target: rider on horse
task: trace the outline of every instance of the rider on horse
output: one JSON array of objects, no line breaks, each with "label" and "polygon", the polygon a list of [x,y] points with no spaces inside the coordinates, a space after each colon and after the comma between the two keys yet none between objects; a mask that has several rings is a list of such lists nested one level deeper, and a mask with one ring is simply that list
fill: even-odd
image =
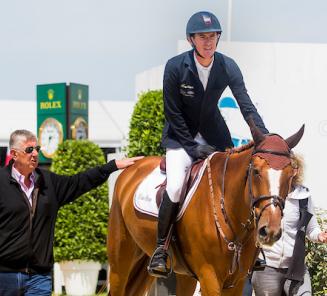
[{"label": "rider on horse", "polygon": [[218,100],[228,85],[237,101],[245,121],[252,118],[259,129],[264,133],[269,133],[261,118],[247,93],[241,72],[234,60],[216,51],[217,45],[222,32],[220,24],[216,16],[209,12],[198,12],[191,16],[186,26],[186,36],[193,49],[170,59],[165,66],[163,85],[165,124],[162,137],[162,144],[166,149],[166,163],[167,185],[159,211],[157,237],[157,248],[148,268],[150,274],[159,277],[166,277],[169,272],[166,264],[167,256],[165,245],[169,230],[176,219],[178,211],[181,192],[184,180],[193,162],[198,159],[204,159],[215,151],[223,151],[227,148],[233,146],[230,132],[217,106]]}]

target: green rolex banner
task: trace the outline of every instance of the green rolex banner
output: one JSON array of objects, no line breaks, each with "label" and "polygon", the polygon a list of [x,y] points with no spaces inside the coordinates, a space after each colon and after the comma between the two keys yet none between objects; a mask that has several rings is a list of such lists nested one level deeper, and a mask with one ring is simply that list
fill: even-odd
[{"label": "green rolex banner", "polygon": [[41,148],[40,159],[40,163],[50,163],[52,158],[54,155],[58,145],[65,139],[87,139],[88,135],[88,86],[76,83],[72,83],[68,85],[65,83],[56,83],[54,84],[49,84],[37,85],[37,132]]}]

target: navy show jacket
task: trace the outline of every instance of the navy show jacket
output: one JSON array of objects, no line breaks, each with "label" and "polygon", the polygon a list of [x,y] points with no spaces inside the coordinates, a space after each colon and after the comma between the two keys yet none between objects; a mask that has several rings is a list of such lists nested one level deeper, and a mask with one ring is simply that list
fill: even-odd
[{"label": "navy show jacket", "polygon": [[195,148],[198,144],[194,140],[194,136],[199,132],[207,142],[218,150],[223,151],[228,147],[232,147],[233,145],[230,132],[217,106],[219,100],[224,90],[229,86],[239,106],[244,119],[247,121],[252,117],[256,125],[264,133],[269,133],[261,118],[247,93],[241,72],[235,61],[223,54],[215,52],[214,59],[207,86],[205,91],[199,78],[194,59],[194,49],[174,57],[167,62],[164,73],[163,87],[165,122],[162,138],[162,146],[166,148],[178,148],[183,147],[190,156],[195,158]]}]

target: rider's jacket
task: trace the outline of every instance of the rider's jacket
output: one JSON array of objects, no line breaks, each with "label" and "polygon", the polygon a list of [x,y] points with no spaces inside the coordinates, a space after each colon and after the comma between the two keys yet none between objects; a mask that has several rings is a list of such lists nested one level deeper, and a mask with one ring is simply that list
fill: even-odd
[{"label": "rider's jacket", "polygon": [[229,130],[217,106],[218,101],[226,87],[229,86],[240,108],[242,114],[247,122],[251,116],[255,123],[264,133],[269,133],[251,100],[246,89],[241,72],[234,60],[220,53],[216,52],[214,56],[214,60],[207,86],[205,91],[199,78],[194,59],[194,51],[192,50],[174,57],[168,61],[165,68],[163,86],[165,122],[162,139],[162,146],[166,148],[176,148],[183,147],[190,156],[195,157],[194,151],[197,144],[194,139],[197,133],[200,133],[207,143],[222,151],[226,148],[233,146]]}]

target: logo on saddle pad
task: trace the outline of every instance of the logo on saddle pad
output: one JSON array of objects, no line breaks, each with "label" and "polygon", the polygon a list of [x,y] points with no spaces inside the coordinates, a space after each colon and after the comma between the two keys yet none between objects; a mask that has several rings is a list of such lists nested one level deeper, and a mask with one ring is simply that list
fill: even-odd
[{"label": "logo on saddle pad", "polygon": [[[166,179],[166,174],[162,173],[159,165],[141,182],[136,191],[134,197],[134,208],[140,212],[151,216],[158,217],[158,207],[156,199],[156,196],[160,186]],[[207,160],[205,160],[202,165],[196,178],[192,186],[189,190],[177,216],[177,221],[181,218],[194,194],[202,177],[207,164]]]}]

